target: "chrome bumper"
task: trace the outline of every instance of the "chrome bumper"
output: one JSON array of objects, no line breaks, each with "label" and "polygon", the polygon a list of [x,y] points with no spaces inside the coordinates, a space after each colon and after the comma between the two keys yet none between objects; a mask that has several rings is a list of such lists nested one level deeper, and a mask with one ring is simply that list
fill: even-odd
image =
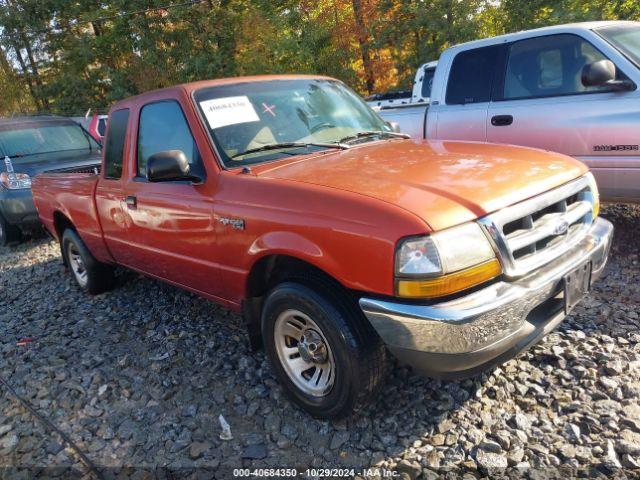
[{"label": "chrome bumper", "polygon": [[564,317],[564,276],[587,261],[592,265],[592,281],[597,280],[604,268],[612,241],[613,225],[600,217],[592,225],[584,238],[560,258],[515,281],[501,281],[463,297],[433,305],[422,305],[384,301],[371,298],[360,298],[360,305],[364,313],[392,353],[401,360],[430,375],[445,377],[466,376],[512,357],[537,341],[559,324]]}]

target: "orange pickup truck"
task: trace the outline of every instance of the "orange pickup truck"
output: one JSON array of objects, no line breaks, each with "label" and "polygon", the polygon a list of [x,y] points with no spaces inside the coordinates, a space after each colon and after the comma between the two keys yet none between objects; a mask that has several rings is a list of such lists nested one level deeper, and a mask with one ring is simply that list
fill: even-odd
[{"label": "orange pickup truck", "polygon": [[148,93],[116,103],[110,111],[102,168],[99,174],[43,174],[33,180],[33,195],[44,226],[60,241],[64,261],[81,287],[90,293],[104,292],[111,286],[115,264],[183,287],[243,313],[253,347],[263,345],[275,373],[292,399],[317,417],[344,416],[364,403],[383,381],[388,353],[428,374],[447,377],[470,375],[514,356],[555,327],[588,290],[605,267],[613,226],[598,216],[599,200],[594,179],[582,163],[563,155],[519,147],[458,142],[414,140],[396,132],[339,80],[313,76],[269,76],[197,82]]}]

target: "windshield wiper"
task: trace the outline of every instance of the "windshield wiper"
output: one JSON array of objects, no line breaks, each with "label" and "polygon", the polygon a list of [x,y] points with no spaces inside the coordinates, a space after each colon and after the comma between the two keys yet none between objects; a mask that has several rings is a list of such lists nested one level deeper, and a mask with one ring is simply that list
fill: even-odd
[{"label": "windshield wiper", "polygon": [[264,151],[273,150],[295,148],[307,148],[311,146],[325,148],[342,149],[342,150],[350,148],[349,146],[345,145],[340,142],[335,143],[305,142],[284,142],[280,143],[268,144],[260,147],[252,148],[235,154],[230,157],[231,159],[250,154]]},{"label": "windshield wiper", "polygon": [[406,139],[411,138],[409,134],[395,132],[385,131],[363,131],[356,134],[347,136],[340,139],[339,143],[347,142],[363,138],[374,136],[388,136],[398,138],[402,138]]}]

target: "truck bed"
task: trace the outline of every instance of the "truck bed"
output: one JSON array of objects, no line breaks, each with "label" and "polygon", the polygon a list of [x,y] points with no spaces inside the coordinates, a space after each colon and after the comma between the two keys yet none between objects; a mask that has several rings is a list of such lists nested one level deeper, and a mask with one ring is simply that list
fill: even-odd
[{"label": "truck bed", "polygon": [[91,251],[102,261],[109,260],[98,217],[95,201],[95,191],[99,175],[94,173],[48,173],[38,175],[34,178],[32,187],[34,202],[44,226],[55,238],[59,238],[62,232],[61,226],[66,222],[73,224],[76,230]]},{"label": "truck bed", "polygon": [[422,139],[426,138],[426,121],[429,104],[425,103],[416,103],[412,104],[383,107],[378,111],[379,115],[385,120],[389,122],[396,122],[400,127],[400,132],[410,134],[413,138]]}]

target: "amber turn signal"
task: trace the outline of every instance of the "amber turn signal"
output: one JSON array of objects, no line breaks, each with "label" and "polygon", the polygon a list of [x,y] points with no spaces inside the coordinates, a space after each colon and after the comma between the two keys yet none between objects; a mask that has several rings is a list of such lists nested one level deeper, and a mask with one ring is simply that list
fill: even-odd
[{"label": "amber turn signal", "polygon": [[430,279],[400,279],[397,283],[397,292],[398,296],[408,298],[431,298],[440,297],[456,293],[495,278],[502,273],[501,265],[496,258],[482,263],[472,267],[439,277]]}]

